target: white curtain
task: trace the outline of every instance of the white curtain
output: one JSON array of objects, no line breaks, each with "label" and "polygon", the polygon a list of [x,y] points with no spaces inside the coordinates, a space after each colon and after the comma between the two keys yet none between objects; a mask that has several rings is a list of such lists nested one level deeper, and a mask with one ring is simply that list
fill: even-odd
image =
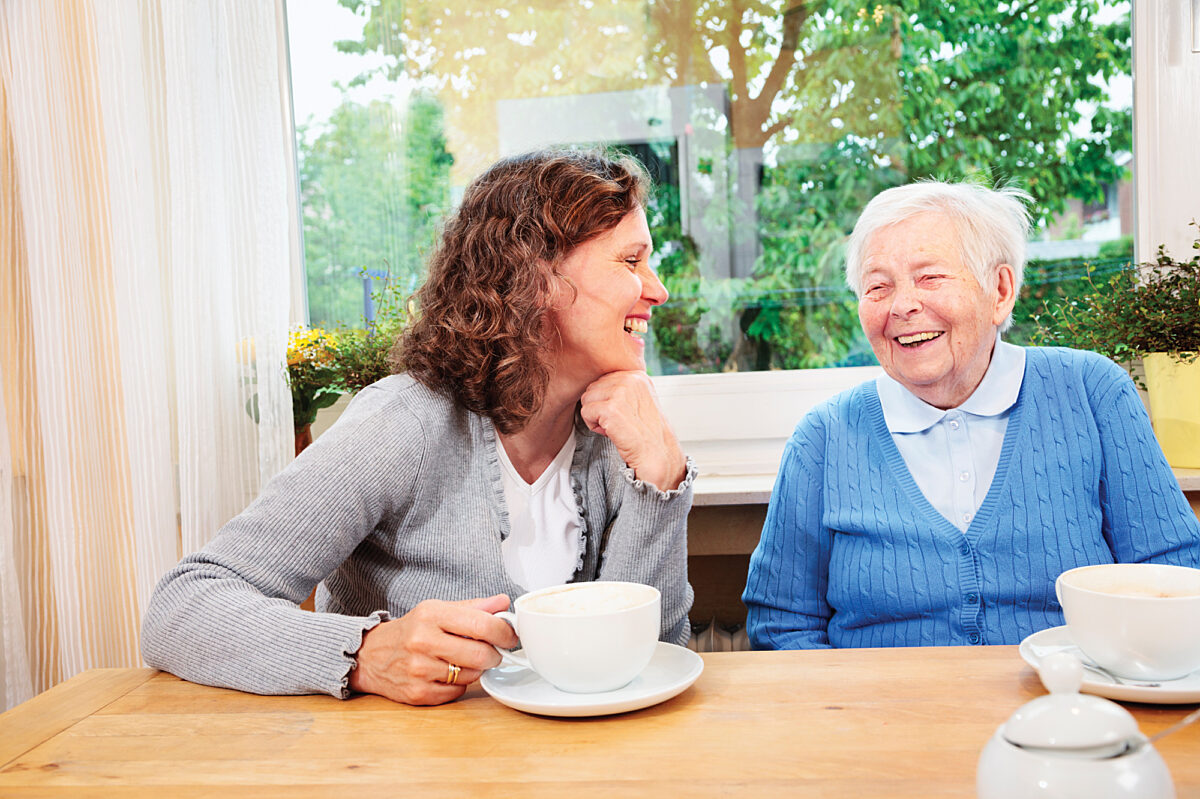
[{"label": "white curtain", "polygon": [[3,707],[8,707],[86,668],[139,665],[139,622],[155,582],[181,555],[201,547],[292,457],[292,419],[284,369],[290,293],[293,186],[279,0],[2,0],[0,17],[0,558]]}]

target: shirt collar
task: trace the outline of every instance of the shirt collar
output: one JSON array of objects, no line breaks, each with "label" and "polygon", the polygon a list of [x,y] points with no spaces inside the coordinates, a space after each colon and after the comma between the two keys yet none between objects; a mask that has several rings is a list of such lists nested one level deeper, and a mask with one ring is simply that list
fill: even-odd
[{"label": "shirt collar", "polygon": [[[980,383],[970,397],[956,409],[977,416],[997,416],[1007,411],[1017,400],[1024,375],[1025,353],[1024,348],[1003,342],[998,337],[988,369]],[[941,420],[947,412],[924,402],[884,372],[876,378],[877,390],[887,426],[890,433],[916,433],[927,429]]]}]

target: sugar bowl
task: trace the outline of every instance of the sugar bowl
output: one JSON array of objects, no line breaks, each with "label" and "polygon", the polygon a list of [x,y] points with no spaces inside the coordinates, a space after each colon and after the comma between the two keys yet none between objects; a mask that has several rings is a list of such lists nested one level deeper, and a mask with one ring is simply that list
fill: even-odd
[{"label": "sugar bowl", "polygon": [[1044,658],[1038,670],[1048,693],[1025,704],[997,729],[982,751],[977,770],[977,796],[984,799],[1175,799],[1174,787],[1166,764],[1138,728],[1133,715],[1116,703],[1103,698],[1079,693],[1083,672],[1079,658],[1068,652],[1058,652]]}]

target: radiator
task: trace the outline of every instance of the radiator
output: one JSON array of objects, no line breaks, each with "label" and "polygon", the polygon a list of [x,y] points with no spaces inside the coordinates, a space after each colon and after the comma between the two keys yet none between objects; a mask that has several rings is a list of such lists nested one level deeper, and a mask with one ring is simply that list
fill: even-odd
[{"label": "radiator", "polygon": [[739,623],[727,624],[715,618],[706,623],[693,623],[691,637],[688,643],[688,649],[698,652],[746,651],[750,649],[750,645],[744,624]]}]

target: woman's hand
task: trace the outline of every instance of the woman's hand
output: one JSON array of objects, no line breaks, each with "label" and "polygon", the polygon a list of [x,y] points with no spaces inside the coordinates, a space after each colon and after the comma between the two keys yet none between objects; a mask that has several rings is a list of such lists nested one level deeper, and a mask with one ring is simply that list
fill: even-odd
[{"label": "woman's hand", "polygon": [[677,488],[686,475],[686,460],[677,440],[660,410],[650,379],[643,371],[620,371],[606,374],[595,381],[586,389],[581,399],[581,416],[590,429],[607,437],[612,441],[626,464],[633,469],[636,477],[666,491]]},{"label": "woman's hand", "polygon": [[[457,699],[487,669],[498,665],[502,659],[494,647],[512,648],[518,645],[518,639],[509,623],[491,614],[509,609],[509,598],[502,594],[491,597],[455,602],[428,600],[420,603],[404,616],[380,624],[365,633],[357,655],[357,666],[349,674],[349,686],[352,691],[377,694],[398,702],[414,705],[437,705]],[[447,684],[452,664],[460,668],[455,684]]]}]

